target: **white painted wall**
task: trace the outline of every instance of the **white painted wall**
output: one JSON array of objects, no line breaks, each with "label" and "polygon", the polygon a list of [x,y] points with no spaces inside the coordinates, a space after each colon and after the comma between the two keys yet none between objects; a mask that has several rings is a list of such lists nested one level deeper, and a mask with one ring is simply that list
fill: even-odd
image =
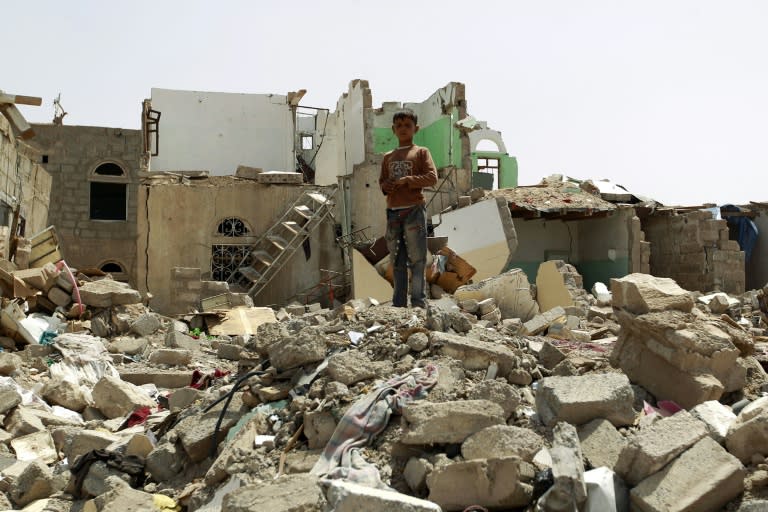
[{"label": "white painted wall", "polygon": [[260,167],[266,170],[295,171],[293,148],[295,132],[291,110],[284,95],[250,94],[186,91],[153,88],[151,94],[152,109],[162,112],[159,127],[159,154],[151,159],[151,171],[208,170],[214,175],[233,175],[238,165]]},{"label": "white painted wall", "polygon": [[488,129],[481,129],[479,130],[475,130],[469,133],[470,147],[470,151],[473,152],[477,151],[478,144],[484,140],[489,140],[495,143],[497,147],[497,151],[500,153],[507,153],[506,147],[501,135],[501,132]]},{"label": "white painted wall", "polygon": [[518,248],[514,255],[514,261],[520,262],[545,261],[546,251],[562,251],[566,253],[570,252],[570,260],[572,264],[577,258],[579,253],[578,240],[578,223],[573,222],[567,223],[560,220],[550,220],[538,219],[526,220],[519,218],[514,218],[514,224],[518,239]]},{"label": "white painted wall", "polygon": [[423,102],[418,103],[408,102],[404,103],[394,102],[387,102],[383,103],[381,108],[374,117],[374,127],[379,128],[390,128],[392,125],[392,117],[394,113],[401,109],[406,108],[413,110],[418,117],[418,124],[423,127],[430,125],[445,115],[443,111],[443,105],[448,104],[455,104],[456,92],[456,83],[450,83],[444,87],[439,89]]}]

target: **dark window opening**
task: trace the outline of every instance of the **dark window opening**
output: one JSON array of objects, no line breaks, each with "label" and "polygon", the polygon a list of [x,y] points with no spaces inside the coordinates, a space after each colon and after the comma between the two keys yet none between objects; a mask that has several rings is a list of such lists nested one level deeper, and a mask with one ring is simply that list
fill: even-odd
[{"label": "dark window opening", "polygon": [[96,220],[127,220],[127,215],[126,209],[127,203],[127,184],[112,183],[90,182],[90,218]]},{"label": "dark window opening", "polygon": [[478,172],[487,174],[491,174],[493,177],[493,181],[492,190],[498,189],[499,162],[499,158],[477,158],[477,168]]},{"label": "dark window opening", "polygon": [[119,263],[110,262],[101,266],[100,269],[101,271],[109,273],[122,273],[125,271]]},{"label": "dark window opening", "polygon": [[302,135],[301,142],[302,140],[302,150],[309,150],[313,149],[313,136],[311,135]]},{"label": "dark window opening", "polygon": [[49,160],[49,156],[47,155],[42,155],[42,162],[43,164],[47,164]]},{"label": "dark window opening", "polygon": [[0,201],[0,226],[9,226],[10,224],[13,213],[12,207],[3,201]]},{"label": "dark window opening", "polygon": [[96,175],[107,176],[124,176],[124,172],[122,168],[118,165],[114,163],[109,162],[102,164],[94,171]]},{"label": "dark window opening", "polygon": [[249,232],[248,228],[242,220],[232,217],[234,218],[227,218],[220,222],[217,229],[217,235],[232,237],[248,236]]}]

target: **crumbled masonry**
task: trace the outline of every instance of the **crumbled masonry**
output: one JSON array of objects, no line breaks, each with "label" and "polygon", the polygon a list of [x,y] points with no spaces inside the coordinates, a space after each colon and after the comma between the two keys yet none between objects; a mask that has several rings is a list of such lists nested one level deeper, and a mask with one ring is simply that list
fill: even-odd
[{"label": "crumbled masonry", "polygon": [[[525,312],[524,318],[497,302],[514,279],[504,275],[452,295],[431,301],[427,310],[398,308],[358,299],[331,307],[293,305],[268,316],[255,333],[209,336],[200,317],[167,318],[150,310],[136,291],[107,277],[77,276],[84,315],[59,282],[55,267],[44,272],[25,272],[27,286],[49,297],[55,313],[24,309],[4,298],[0,361],[0,510],[88,511],[137,510],[190,511],[461,511],[473,506],[492,511],[622,510],[742,512],[762,509],[768,501],[768,343],[761,291],[703,301],[670,280],[635,273],[598,288],[600,299],[570,286],[580,305]],[[69,296],[53,300],[53,286]],[[489,311],[499,311],[500,318],[484,319]]]}]

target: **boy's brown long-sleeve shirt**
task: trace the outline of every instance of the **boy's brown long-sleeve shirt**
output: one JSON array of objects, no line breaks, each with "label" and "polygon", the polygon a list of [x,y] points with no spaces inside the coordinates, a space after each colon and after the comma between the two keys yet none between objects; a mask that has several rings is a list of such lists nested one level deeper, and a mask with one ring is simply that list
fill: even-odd
[{"label": "boy's brown long-sleeve shirt", "polygon": [[431,155],[427,148],[413,145],[402,148],[398,148],[386,154],[382,162],[379,183],[380,187],[387,179],[396,180],[404,178],[406,184],[398,187],[387,195],[387,208],[399,208],[417,205],[426,203],[422,192],[423,188],[433,186],[437,183],[437,171]]}]

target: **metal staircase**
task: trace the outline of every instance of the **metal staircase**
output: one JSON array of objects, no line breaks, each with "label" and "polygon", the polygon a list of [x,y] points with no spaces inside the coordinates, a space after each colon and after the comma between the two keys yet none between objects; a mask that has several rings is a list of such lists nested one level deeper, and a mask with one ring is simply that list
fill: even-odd
[{"label": "metal staircase", "polygon": [[333,200],[337,187],[331,186],[316,190],[306,189],[273,225],[248,249],[238,266],[226,282],[238,285],[245,289],[252,298],[256,297],[284,266],[295,252],[307,239],[312,231],[327,217],[332,215]]}]

